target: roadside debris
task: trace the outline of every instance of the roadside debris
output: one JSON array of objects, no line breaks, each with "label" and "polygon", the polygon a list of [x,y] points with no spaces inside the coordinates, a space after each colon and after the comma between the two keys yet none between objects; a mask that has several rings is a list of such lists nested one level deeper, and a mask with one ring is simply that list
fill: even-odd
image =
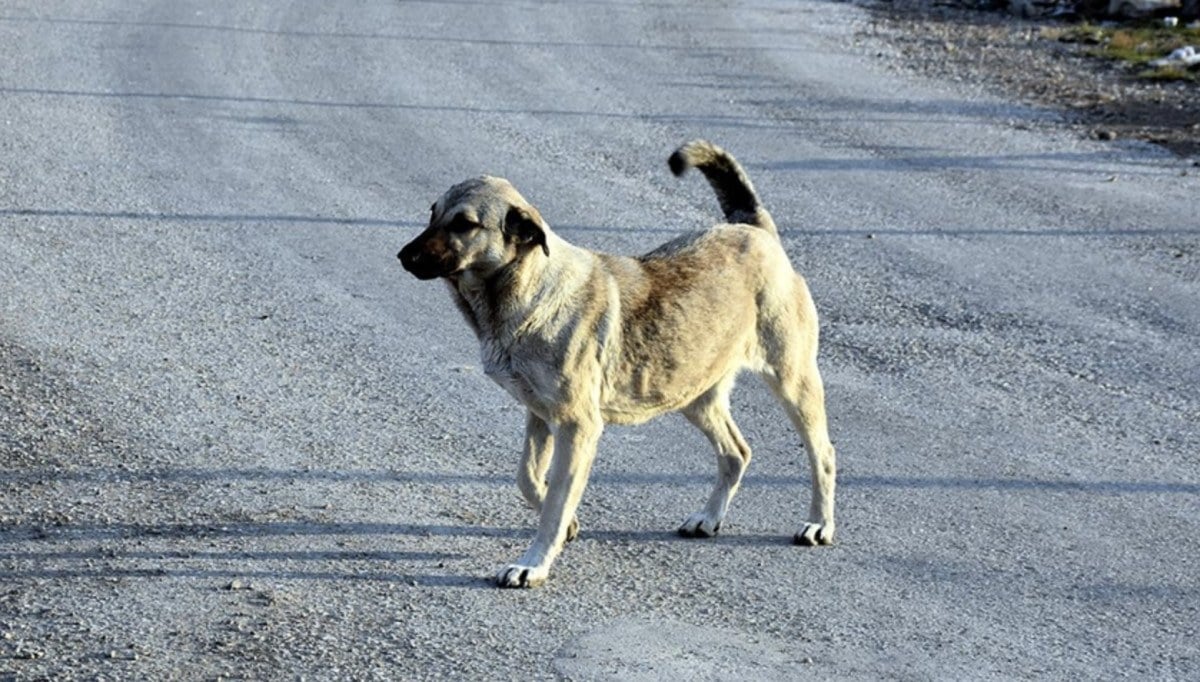
[{"label": "roadside debris", "polygon": [[1166,11],[1181,8],[1181,0],[1109,0],[1106,7],[1108,16],[1123,19],[1136,19],[1160,14]]},{"label": "roadside debris", "polygon": [[[1037,18],[1041,17],[1054,18],[1082,17],[1093,19],[1107,19],[1130,20],[1160,15],[1183,8],[1183,0],[1007,0],[1007,6],[1010,13],[1023,18]],[[1183,15],[1187,14],[1186,7]]]},{"label": "roadside debris", "polygon": [[1155,67],[1182,66],[1189,68],[1195,66],[1200,65],[1200,54],[1198,54],[1195,47],[1189,45],[1174,50],[1165,57],[1148,62],[1150,66]]},{"label": "roadside debris", "polygon": [[[1144,21],[1127,24],[1104,21],[1012,21],[1004,11],[980,11],[981,0],[890,0],[873,5],[877,22],[866,36],[892,44],[903,63],[899,68],[955,82],[978,83],[1024,102],[1062,112],[1062,125],[1097,141],[1140,140],[1160,145],[1200,166],[1200,98],[1196,98],[1196,85],[1200,84],[1200,65],[1184,66],[1182,61],[1162,68],[1149,63],[1189,44],[1200,54],[1200,22],[1195,21],[1200,0],[1184,0],[1176,27],[1167,27],[1160,21]],[[988,0],[990,10],[1001,10],[1011,0]],[[1037,120],[1034,125],[1059,125]]]}]

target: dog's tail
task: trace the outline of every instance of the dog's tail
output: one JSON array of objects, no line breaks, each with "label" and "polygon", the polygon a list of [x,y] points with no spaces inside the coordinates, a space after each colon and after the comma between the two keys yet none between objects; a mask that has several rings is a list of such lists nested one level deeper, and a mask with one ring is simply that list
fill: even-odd
[{"label": "dog's tail", "polygon": [[761,203],[748,177],[739,163],[725,150],[705,140],[694,140],[683,145],[672,154],[668,162],[673,174],[680,176],[692,167],[699,168],[715,192],[727,222],[755,225],[777,235],[777,229],[771,216]]}]

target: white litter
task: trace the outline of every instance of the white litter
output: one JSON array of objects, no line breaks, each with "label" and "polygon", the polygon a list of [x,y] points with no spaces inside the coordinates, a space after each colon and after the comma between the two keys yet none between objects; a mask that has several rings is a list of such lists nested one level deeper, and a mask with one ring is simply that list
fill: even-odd
[{"label": "white litter", "polygon": [[1200,55],[1193,46],[1188,45],[1174,50],[1165,57],[1150,62],[1150,66],[1157,67],[1163,67],[1175,65],[1180,65],[1188,67],[1196,65],[1200,65]]}]

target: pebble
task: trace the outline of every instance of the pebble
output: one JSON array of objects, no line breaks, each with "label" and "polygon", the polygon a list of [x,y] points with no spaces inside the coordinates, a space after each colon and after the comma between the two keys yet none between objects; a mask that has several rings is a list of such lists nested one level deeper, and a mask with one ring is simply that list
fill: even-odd
[{"label": "pebble", "polygon": [[108,653],[107,658],[111,660],[119,660],[134,661],[138,660],[139,656],[136,652],[131,651],[127,652],[122,652],[113,650]]}]

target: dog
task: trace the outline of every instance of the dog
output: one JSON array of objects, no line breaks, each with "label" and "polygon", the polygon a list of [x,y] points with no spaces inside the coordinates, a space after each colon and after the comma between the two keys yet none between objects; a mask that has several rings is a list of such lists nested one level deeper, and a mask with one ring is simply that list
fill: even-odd
[{"label": "dog", "polygon": [[793,538],[800,545],[829,545],[834,541],[835,452],[827,431],[823,384],[817,367],[818,318],[806,281],[790,265],[775,224],[739,163],[726,151],[704,140],[685,143],[668,158],[674,175],[698,168],[714,190],[726,221],[700,233],[685,234],[638,258],[597,253],[571,244],[556,235],[537,210],[506,180],[485,175],[454,185],[432,205],[429,226],[397,254],[404,268],[421,280],[444,279],[455,303],[479,340],[484,372],[527,408],[525,442],[518,474],[518,490],[541,517],[529,550],[495,576],[501,587],[533,587],[543,583],[564,544],[579,533],[575,515],[604,425],[639,423],[678,410],[708,438],[717,453],[718,479],[705,506],[685,519],[678,532],[687,538],[717,535],[752,453],[731,417],[728,397],[738,374],[747,369],[762,376],[803,438],[813,476],[809,517]]}]

